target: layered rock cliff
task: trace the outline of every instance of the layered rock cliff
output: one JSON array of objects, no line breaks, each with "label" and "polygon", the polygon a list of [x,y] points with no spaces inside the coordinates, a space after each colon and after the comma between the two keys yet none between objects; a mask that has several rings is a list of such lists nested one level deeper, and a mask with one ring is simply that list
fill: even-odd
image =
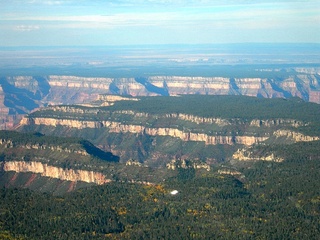
[{"label": "layered rock cliff", "polygon": [[283,137],[293,140],[295,142],[307,142],[320,140],[320,138],[317,136],[307,136],[298,132],[286,130],[284,129],[282,130],[276,130],[278,131],[274,132],[274,136],[279,137],[277,138]]},{"label": "layered rock cliff", "polygon": [[239,96],[215,96],[190,95],[175,97],[150,97],[130,98],[104,96],[103,100],[114,103],[108,106],[93,105],[51,106],[32,113],[22,120],[19,128],[23,131],[38,131],[44,134],[75,136],[85,138],[103,150],[112,152],[120,157],[120,162],[125,162],[131,159],[137,162],[144,163],[150,166],[162,166],[174,159],[197,159],[212,164],[231,158],[233,153],[241,148],[259,144],[290,144],[302,141],[318,141],[320,134],[318,126],[319,120],[319,105],[304,102],[298,99],[261,99]]},{"label": "layered rock cliff", "polygon": [[111,180],[107,179],[103,174],[96,172],[83,170],[73,169],[65,169],[38,162],[13,161],[4,162],[3,167],[3,171],[13,171],[19,173],[31,172],[34,173],[39,174],[44,177],[54,178],[62,180],[70,181],[75,182],[80,181],[88,183],[92,183],[100,185],[110,182]]},{"label": "layered rock cliff", "polygon": [[100,121],[83,121],[67,119],[45,118],[25,118],[21,120],[21,125],[40,125],[51,126],[55,127],[60,125],[62,126],[79,129],[92,128],[107,128],[110,132],[119,133],[123,133],[146,134],[152,136],[168,136],[181,139],[183,141],[196,141],[205,142],[206,145],[210,145],[225,144],[230,145],[237,144],[250,145],[264,141],[269,137],[242,136],[211,136],[207,134],[203,133],[199,133],[187,132],[177,129],[173,128],[151,128],[141,125],[131,125],[121,124],[120,122]]},{"label": "layered rock cliff", "polygon": [[[156,76],[132,78],[85,77],[77,76],[53,75],[37,77],[31,76],[25,76],[3,77],[0,80],[0,115],[3,122],[15,123],[14,119],[9,119],[5,117],[8,115],[26,114],[37,108],[45,106],[49,104],[53,105],[62,104],[87,103],[96,100],[102,100],[99,94],[112,94],[138,96],[172,95],[187,94],[224,95],[243,95],[270,98],[281,97],[279,98],[299,97],[306,101],[320,103],[320,92],[319,73],[316,68],[300,69],[296,69],[290,69],[291,73],[287,76],[282,76],[266,78],[252,77],[254,78],[243,78],[221,77],[217,76],[209,77],[167,76]],[[2,130],[7,126],[3,125]],[[103,101],[107,103],[111,101]]]},{"label": "layered rock cliff", "polygon": [[[320,90],[319,77],[318,73],[313,72],[311,73],[299,73],[283,78],[237,78],[215,77],[201,77],[173,76],[153,76],[142,78],[90,78],[71,76],[48,76],[47,80],[52,89],[51,94],[55,91],[78,89],[86,90],[82,92],[117,94],[137,96],[158,95],[198,94],[223,95],[237,95],[256,96],[269,98],[278,97],[299,97],[307,101],[312,101],[320,103],[320,99],[316,99]],[[49,95],[48,98],[55,99]]]},{"label": "layered rock cliff", "polygon": [[171,76],[165,77],[161,76],[149,77],[148,81],[152,84],[160,88],[167,88],[169,95],[186,94],[199,94],[222,95],[238,95],[255,96],[268,98],[281,97],[290,97],[294,96],[299,97],[305,100],[320,103],[320,99],[317,96],[320,90],[319,79],[319,75],[316,73],[312,74],[299,74],[290,76],[282,79],[262,78],[234,78],[212,77],[191,77]]},{"label": "layered rock cliff", "polygon": [[244,149],[239,149],[232,155],[232,159],[240,161],[268,161],[277,162],[281,162],[285,159],[278,157],[277,157],[272,153],[266,155],[262,155],[262,156],[253,152],[251,148],[242,148]]},{"label": "layered rock cliff", "polygon": [[88,152],[84,149],[74,149],[57,145],[57,144],[52,145],[48,145],[36,143],[31,143],[21,144],[11,141],[13,140],[7,139],[0,139],[0,145],[4,146],[6,148],[13,148],[17,147],[25,149],[45,150],[49,149],[50,150],[54,152],[59,152],[72,153],[83,156],[89,156]]}]

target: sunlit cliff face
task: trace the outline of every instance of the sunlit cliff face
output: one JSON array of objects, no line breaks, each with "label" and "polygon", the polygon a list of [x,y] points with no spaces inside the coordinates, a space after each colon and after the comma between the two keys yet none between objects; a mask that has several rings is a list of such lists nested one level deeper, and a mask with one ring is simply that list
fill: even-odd
[{"label": "sunlit cliff face", "polygon": [[60,125],[72,128],[82,129],[87,128],[99,128],[103,127],[108,128],[110,132],[121,133],[143,133],[152,136],[168,136],[178,138],[184,141],[197,141],[204,142],[208,145],[226,144],[230,145],[237,144],[251,145],[263,141],[267,139],[267,137],[241,136],[210,136],[204,133],[199,133],[185,132],[178,129],[172,128],[150,128],[140,125],[128,125],[122,124],[118,122],[102,121],[82,121],[65,119],[45,118],[25,118],[21,121],[21,125],[26,125],[30,124],[52,126],[56,126]]},{"label": "sunlit cliff face", "polygon": [[[152,76],[144,78],[144,83],[137,78],[80,77],[81,76],[53,75],[42,77],[42,81],[46,87],[41,86],[36,78],[31,76],[19,76],[6,78],[7,81],[16,88],[26,90],[32,93],[39,92],[42,98],[53,103],[81,103],[85,101],[84,97],[86,97],[88,102],[94,98],[97,98],[97,94],[114,94],[138,96],[145,96],[160,95],[165,92],[170,95],[185,94],[234,95],[258,96],[267,98],[297,96],[305,100],[320,103],[319,93],[320,89],[320,84],[318,78],[318,72],[310,70],[302,73],[297,72],[291,76],[274,78],[233,78],[216,76],[212,77],[169,76]],[[58,92],[68,92],[70,96],[64,96]],[[82,89],[86,91],[78,91]],[[79,92],[87,94],[79,94]]]},{"label": "sunlit cliff face", "polygon": [[3,169],[5,171],[13,171],[19,173],[31,172],[39,174],[44,177],[56,178],[57,179],[75,182],[80,181],[97,184],[100,185],[111,181],[105,178],[103,174],[91,171],[82,170],[66,169],[61,168],[44,164],[40,162],[36,162],[14,161],[4,162]]}]

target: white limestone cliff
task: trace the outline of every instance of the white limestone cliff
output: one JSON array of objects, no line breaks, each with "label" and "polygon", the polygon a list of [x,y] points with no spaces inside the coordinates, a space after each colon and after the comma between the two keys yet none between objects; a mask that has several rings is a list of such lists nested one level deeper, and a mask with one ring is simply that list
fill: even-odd
[{"label": "white limestone cliff", "polygon": [[30,172],[39,174],[44,177],[54,178],[62,180],[77,182],[77,181],[81,181],[89,183],[94,183],[100,185],[110,182],[111,180],[108,179],[101,173],[91,171],[81,170],[69,169],[65,169],[53,166],[48,165],[40,162],[36,162],[14,161],[7,161],[9,162],[4,162],[3,167],[3,171],[13,171],[19,173],[24,172]]},{"label": "white limestone cliff", "polygon": [[89,128],[101,128],[103,127],[109,129],[110,132],[121,133],[133,133],[146,134],[152,136],[168,136],[172,137],[179,138],[183,141],[199,141],[204,142],[208,145],[227,144],[229,145],[238,144],[250,145],[264,141],[269,137],[242,136],[213,136],[203,133],[184,132],[184,131],[174,128],[151,128],[141,125],[137,125],[123,124],[119,122],[105,121],[83,121],[68,119],[44,118],[25,118],[21,121],[21,125],[25,125],[32,124],[39,125],[54,126],[54,127],[59,125],[67,127],[80,129]]}]

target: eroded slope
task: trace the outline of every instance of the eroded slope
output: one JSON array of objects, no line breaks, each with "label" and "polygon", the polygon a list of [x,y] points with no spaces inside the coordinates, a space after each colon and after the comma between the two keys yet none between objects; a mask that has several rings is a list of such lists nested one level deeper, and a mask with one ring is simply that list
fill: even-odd
[{"label": "eroded slope", "polygon": [[20,129],[24,131],[38,131],[48,134],[74,136],[79,136],[88,139],[105,150],[120,156],[120,161],[124,162],[132,160],[152,166],[163,166],[175,159],[195,159],[211,164],[234,158],[240,158],[235,153],[245,148],[261,144],[289,144],[297,142],[305,142],[319,140],[320,109],[318,104],[307,103],[297,99],[286,100],[282,99],[264,99],[236,96],[211,96],[189,95],[191,96],[167,97],[152,97],[134,98],[120,98],[120,101],[110,101],[111,97],[101,97],[99,103],[102,107],[97,107],[97,102],[90,106],[62,106],[50,107],[34,112],[22,120]]}]

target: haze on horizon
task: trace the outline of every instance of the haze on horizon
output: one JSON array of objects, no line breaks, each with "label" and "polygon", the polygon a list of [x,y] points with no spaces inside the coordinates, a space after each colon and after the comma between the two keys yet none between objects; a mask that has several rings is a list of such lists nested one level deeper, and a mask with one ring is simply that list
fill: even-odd
[{"label": "haze on horizon", "polygon": [[245,43],[249,42],[262,43],[320,43],[320,5],[319,0],[301,1],[289,1],[285,0],[275,1],[267,0],[255,1],[241,0],[237,1],[229,0],[225,1],[211,0],[114,0],[107,1],[97,0],[9,0],[0,0],[0,47],[11,46],[84,46],[119,45],[173,44],[204,44],[227,43]]}]

